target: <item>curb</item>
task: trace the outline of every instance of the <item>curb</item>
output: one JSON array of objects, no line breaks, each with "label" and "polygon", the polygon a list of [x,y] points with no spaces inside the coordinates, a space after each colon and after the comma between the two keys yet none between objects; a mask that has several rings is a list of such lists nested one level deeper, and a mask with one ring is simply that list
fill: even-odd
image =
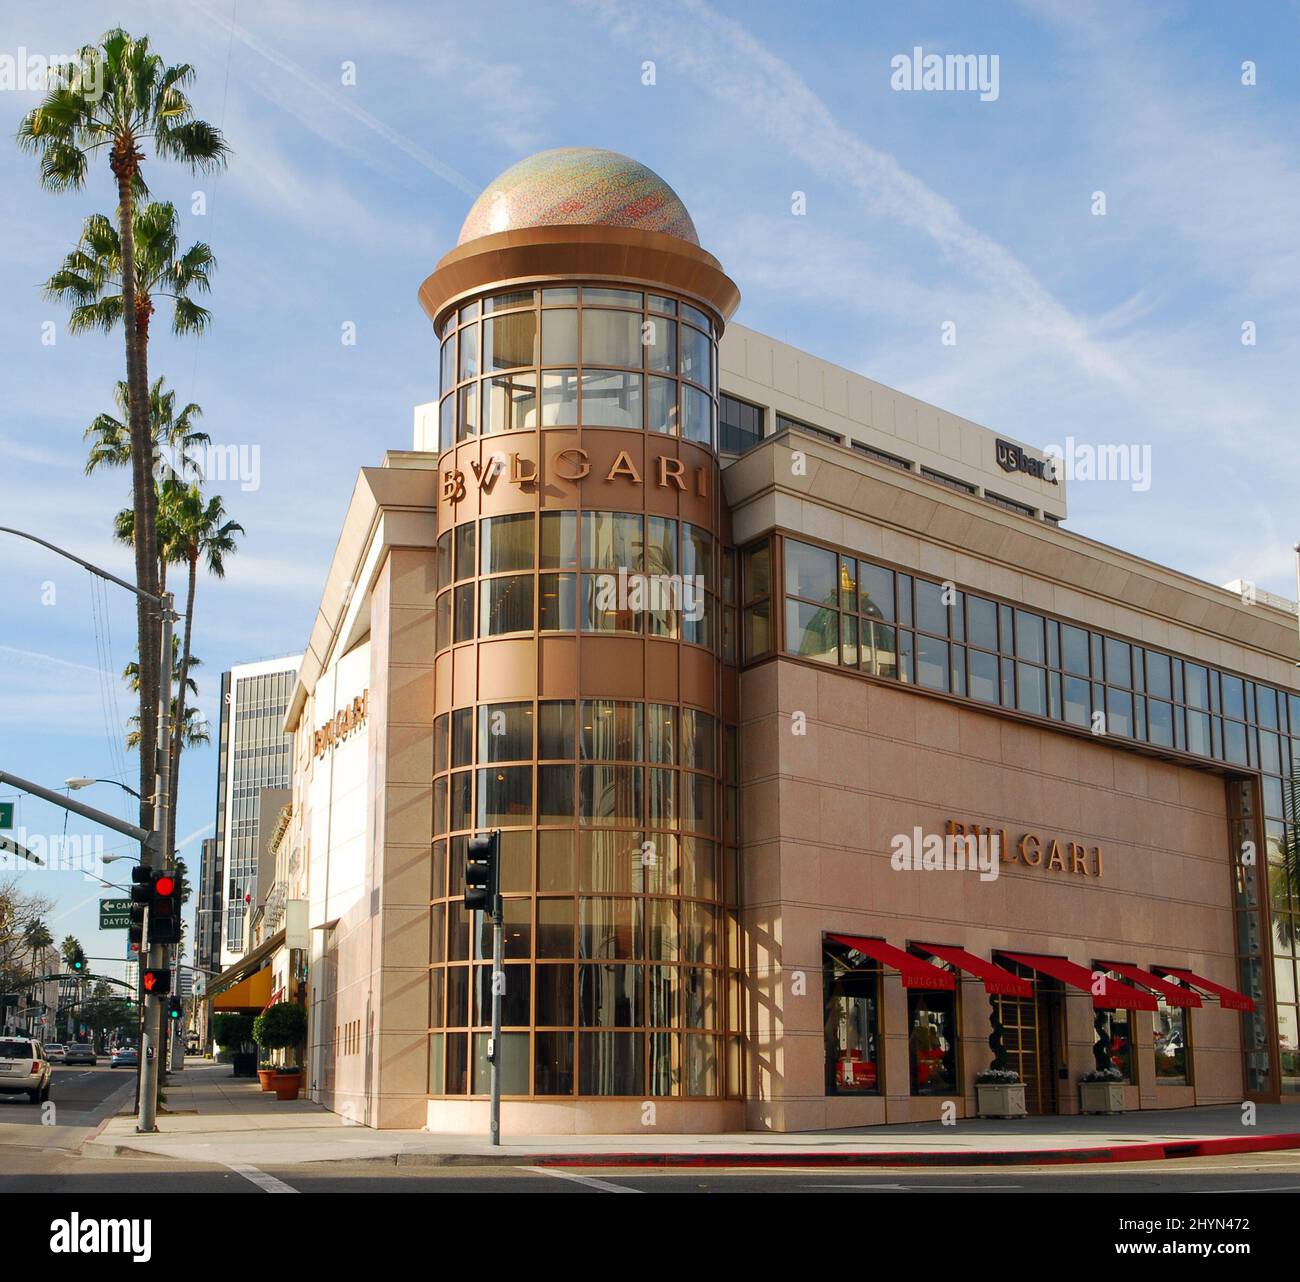
[{"label": "curb", "polygon": [[[981,1167],[1102,1164],[1146,1162],[1300,1149],[1300,1132],[1249,1137],[1224,1137],[1201,1140],[1175,1140],[1091,1148],[947,1152],[923,1151],[835,1152],[733,1152],[700,1154],[667,1152],[569,1153],[436,1153],[404,1152],[382,1155],[335,1156],[306,1159],[301,1165],[349,1163],[413,1167],[494,1166],[603,1168],[665,1168],[932,1167]],[[106,1156],[178,1160],[178,1156],[121,1144],[99,1143],[95,1147],[109,1150]],[[260,1159],[261,1166],[276,1166],[276,1159]]]}]

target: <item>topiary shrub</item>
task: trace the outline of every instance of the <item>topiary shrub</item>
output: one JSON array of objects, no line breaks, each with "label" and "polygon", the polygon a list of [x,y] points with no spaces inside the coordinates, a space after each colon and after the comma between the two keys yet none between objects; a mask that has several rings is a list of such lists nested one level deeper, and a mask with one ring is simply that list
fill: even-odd
[{"label": "topiary shrub", "polygon": [[234,1052],[244,1051],[253,1040],[253,1021],[248,1015],[228,1012],[216,1014],[213,1018],[213,1039],[224,1050]]},{"label": "topiary shrub", "polygon": [[259,1048],[266,1053],[279,1050],[292,1051],[291,1060],[296,1065],[298,1049],[307,1035],[307,1017],[305,1009],[296,1002],[282,1001],[272,1004],[253,1021],[252,1035]]}]

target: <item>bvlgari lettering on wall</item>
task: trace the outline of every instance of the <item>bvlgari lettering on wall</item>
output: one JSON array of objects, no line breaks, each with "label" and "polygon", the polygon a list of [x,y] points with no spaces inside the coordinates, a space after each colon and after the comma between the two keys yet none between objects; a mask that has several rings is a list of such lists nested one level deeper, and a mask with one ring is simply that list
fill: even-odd
[{"label": "bvlgari lettering on wall", "polygon": [[354,699],[321,727],[314,732],[313,743],[314,756],[320,758],[327,751],[348,738],[365,722],[368,712],[368,689]]},{"label": "bvlgari lettering on wall", "polygon": [[[471,480],[483,492],[490,493],[500,478],[505,476],[510,484],[522,487],[536,486],[541,480],[537,461],[515,452],[493,454],[486,464],[471,459],[468,474],[462,469],[448,469],[441,472],[441,496],[443,501],[454,503],[464,498]],[[709,495],[709,469],[705,466],[688,467],[684,461],[672,455],[660,454],[649,460],[650,483],[660,488],[675,488],[684,494],[689,488],[701,498]],[[593,474],[592,454],[585,448],[571,447],[558,452],[553,459],[549,479],[564,482],[577,482]],[[628,450],[619,449],[606,466],[598,466],[594,472],[606,483],[621,481],[636,485],[646,484],[646,480]]]},{"label": "bvlgari lettering on wall", "polygon": [[1062,840],[1055,836],[1046,838],[1035,832],[1025,832],[1012,843],[1006,830],[950,820],[946,824],[947,836],[988,836],[996,832],[1000,835],[1001,864],[1006,865],[1018,864],[1050,872],[1101,879],[1103,875],[1102,848],[1098,845],[1088,846],[1073,840]]}]

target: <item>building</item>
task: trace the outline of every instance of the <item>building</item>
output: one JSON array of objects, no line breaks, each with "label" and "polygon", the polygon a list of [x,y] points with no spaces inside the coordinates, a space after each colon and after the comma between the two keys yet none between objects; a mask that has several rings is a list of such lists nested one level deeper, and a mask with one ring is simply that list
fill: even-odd
[{"label": "building", "polygon": [[214,837],[202,840],[195,919],[194,942],[195,965],[200,973],[215,973],[219,968],[222,911],[223,866],[218,839]]},{"label": "building", "polygon": [[567,149],[525,159],[489,185],[419,295],[439,345],[440,398],[416,409],[414,446],[360,471],[284,720],[292,739],[292,800],[283,837],[286,897],[306,902],[310,1095],[366,1125],[483,1132],[487,1124],[490,933],[461,906],[467,837],[499,828],[506,935],[502,1065],[506,1132],[805,1130],[974,1114],[976,1073],[995,1063],[1019,1072],[1031,1111],[1077,1113],[1083,1073],[1113,1070],[1130,1109],[1262,1099],[1300,1090],[1295,979],[1300,913],[1295,810],[1300,728],[1295,617],[1065,529],[1066,487],[1041,452],[731,322],[740,291],[699,243],[687,209],[660,177],[615,153]]},{"label": "building", "polygon": [[210,865],[205,862],[200,879],[201,887],[211,881],[220,894],[208,907],[219,910],[207,914],[220,934],[215,939],[209,925],[206,943],[222,970],[241,960],[247,949],[246,918],[249,905],[257,903],[261,790],[286,787],[289,780],[291,743],[280,727],[302,656],[292,656],[236,666],[223,676],[218,758],[219,776],[215,842]]}]

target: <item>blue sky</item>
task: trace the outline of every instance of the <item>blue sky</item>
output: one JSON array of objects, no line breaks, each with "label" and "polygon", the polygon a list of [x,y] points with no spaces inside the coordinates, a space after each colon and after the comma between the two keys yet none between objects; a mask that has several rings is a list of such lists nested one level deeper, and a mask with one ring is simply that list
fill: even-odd
[{"label": "blue sky", "polygon": [[[634,155],[670,181],[744,296],[739,321],[1035,445],[1066,441],[1151,446],[1151,488],[1080,482],[1070,487],[1071,528],[1218,584],[1241,576],[1293,597],[1300,284],[1300,9],[1294,4],[916,3],[515,3],[178,0],[93,5],[47,0],[0,23],[0,54],[66,52],[113,23],[150,35],[165,59],[195,64],[197,111],[222,127],[234,152],[228,172],[210,179],[151,163],[151,189],[180,206],[183,237],[210,242],[217,256],[209,337],[174,341],[157,323],[150,361],[220,442],[261,449],[259,487],[215,486],[247,533],[223,583],[201,582],[195,618],[202,707],[215,726],[218,673],[231,664],[302,649],[356,470],[411,442],[411,406],[436,396],[436,347],[415,290],[455,238],[473,196],[516,159],[547,146],[598,145]],[[6,356],[0,416],[0,503],[5,519],[129,576],[129,553],[110,541],[111,517],[129,498],[126,474],[83,477],[83,428],[110,403],[122,360],[120,337],[68,337],[65,312],[39,292],[91,212],[113,212],[109,173],[100,164],[84,192],[53,197],[38,190],[34,161],[8,143],[0,146],[0,343]],[[36,549],[5,541],[0,566],[9,627],[0,642],[0,766],[55,786],[72,774],[132,779],[135,767],[113,740],[131,702],[115,675],[132,656],[133,613],[124,592],[93,598],[87,575]],[[913,50],[998,55],[998,96],[892,90],[890,59]],[[23,885],[57,899],[50,928],[79,935],[91,955],[120,956],[124,934],[96,931],[97,886],[72,872],[24,872]],[[186,755],[178,833],[193,868],[214,814],[215,749]],[[62,812],[26,798],[18,821],[32,833],[62,833]],[[0,122],[10,136],[37,93],[0,91]],[[126,813],[118,790],[102,786],[81,796]],[[806,214],[791,214],[792,192],[806,193]],[[945,321],[956,323],[956,346],[939,341]],[[1244,61],[1256,63],[1256,85],[1241,84]],[[355,347],[339,342],[344,323],[356,325]]]}]

